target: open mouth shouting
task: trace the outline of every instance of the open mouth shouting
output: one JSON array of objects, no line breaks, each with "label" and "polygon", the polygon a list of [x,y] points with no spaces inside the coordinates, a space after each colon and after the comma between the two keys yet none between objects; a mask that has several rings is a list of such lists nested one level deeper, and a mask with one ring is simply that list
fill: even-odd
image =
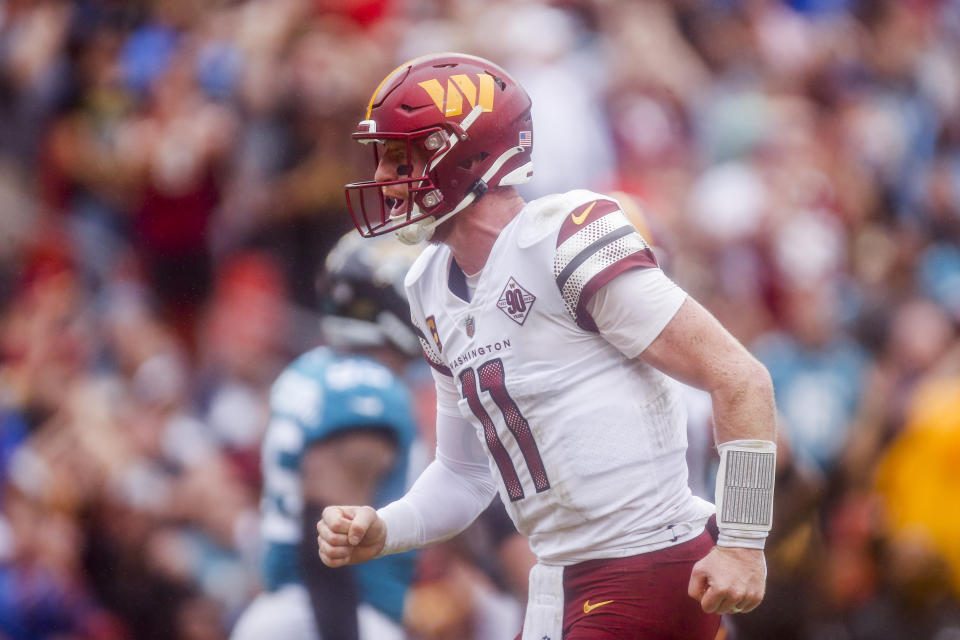
[{"label": "open mouth shouting", "polygon": [[390,219],[403,218],[407,217],[407,203],[405,199],[394,196],[385,195],[384,199],[385,203],[389,210],[388,213]]}]

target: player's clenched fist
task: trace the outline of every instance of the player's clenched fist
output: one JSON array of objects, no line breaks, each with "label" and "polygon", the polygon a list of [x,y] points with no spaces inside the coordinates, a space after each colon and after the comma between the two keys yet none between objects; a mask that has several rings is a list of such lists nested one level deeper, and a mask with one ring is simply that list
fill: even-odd
[{"label": "player's clenched fist", "polygon": [[766,568],[763,550],[716,546],[694,566],[688,589],[689,595],[699,601],[705,612],[721,614],[748,612],[757,607],[762,600],[765,592]]},{"label": "player's clenched fist", "polygon": [[373,508],[368,506],[331,506],[324,509],[320,520],[317,524],[319,551],[320,558],[327,566],[336,567],[364,562],[373,558],[382,550],[386,537],[386,526]]}]

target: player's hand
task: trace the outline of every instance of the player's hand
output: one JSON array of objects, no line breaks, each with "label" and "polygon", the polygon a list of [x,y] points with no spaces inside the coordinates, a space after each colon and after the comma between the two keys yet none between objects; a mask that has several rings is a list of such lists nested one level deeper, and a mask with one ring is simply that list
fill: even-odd
[{"label": "player's hand", "polygon": [[726,614],[748,612],[757,607],[762,600],[765,592],[766,568],[763,550],[716,546],[693,567],[688,589],[689,595],[700,602],[703,610],[708,613]]},{"label": "player's hand", "polygon": [[383,549],[386,537],[386,525],[373,508],[368,506],[330,506],[323,510],[321,519],[317,524],[319,551],[320,558],[327,566],[336,567],[364,562],[373,558]]}]

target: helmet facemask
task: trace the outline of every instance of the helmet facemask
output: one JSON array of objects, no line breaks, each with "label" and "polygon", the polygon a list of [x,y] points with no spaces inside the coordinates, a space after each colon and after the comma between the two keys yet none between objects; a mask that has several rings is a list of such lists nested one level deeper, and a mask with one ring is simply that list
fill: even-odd
[{"label": "helmet facemask", "polygon": [[[355,140],[372,148],[375,168],[379,166],[389,142],[395,140],[404,143],[403,159],[408,171],[393,181],[360,181],[345,186],[348,207],[354,222],[363,237],[370,237],[395,232],[406,227],[415,227],[419,238],[410,244],[429,238],[436,223],[435,214],[441,207],[443,196],[430,175],[430,170],[452,147],[451,136],[439,127],[408,133],[378,133],[371,130],[363,131],[363,127],[374,128],[373,121],[364,121],[353,136]],[[397,198],[397,187],[405,191],[405,198]],[[418,156],[425,157],[421,167],[417,161]]]}]

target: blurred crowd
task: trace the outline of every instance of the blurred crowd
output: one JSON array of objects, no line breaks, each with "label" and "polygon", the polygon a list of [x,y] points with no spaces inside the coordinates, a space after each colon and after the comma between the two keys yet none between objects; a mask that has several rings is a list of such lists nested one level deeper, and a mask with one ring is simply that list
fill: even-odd
[{"label": "blurred crowd", "polygon": [[[344,206],[343,183],[372,176],[372,162],[349,137],[375,85],[401,61],[430,51],[460,50],[491,58],[512,72],[534,98],[536,176],[525,197],[585,187],[617,195],[644,228],[669,275],[701,301],[768,366],[775,382],[782,434],[775,528],[768,545],[769,595],[761,609],[730,622],[729,638],[824,640],[960,639],[960,70],[960,0],[0,0],[0,640],[221,639],[257,589],[258,445],[266,422],[268,385],[294,356],[320,341],[313,284],[326,252],[351,225]],[[482,603],[521,593],[481,544],[454,544],[426,557],[410,614],[410,628],[423,639],[484,637]],[[693,449],[694,485],[709,488],[711,448]],[[709,429],[709,411],[691,409],[691,429]]]}]

